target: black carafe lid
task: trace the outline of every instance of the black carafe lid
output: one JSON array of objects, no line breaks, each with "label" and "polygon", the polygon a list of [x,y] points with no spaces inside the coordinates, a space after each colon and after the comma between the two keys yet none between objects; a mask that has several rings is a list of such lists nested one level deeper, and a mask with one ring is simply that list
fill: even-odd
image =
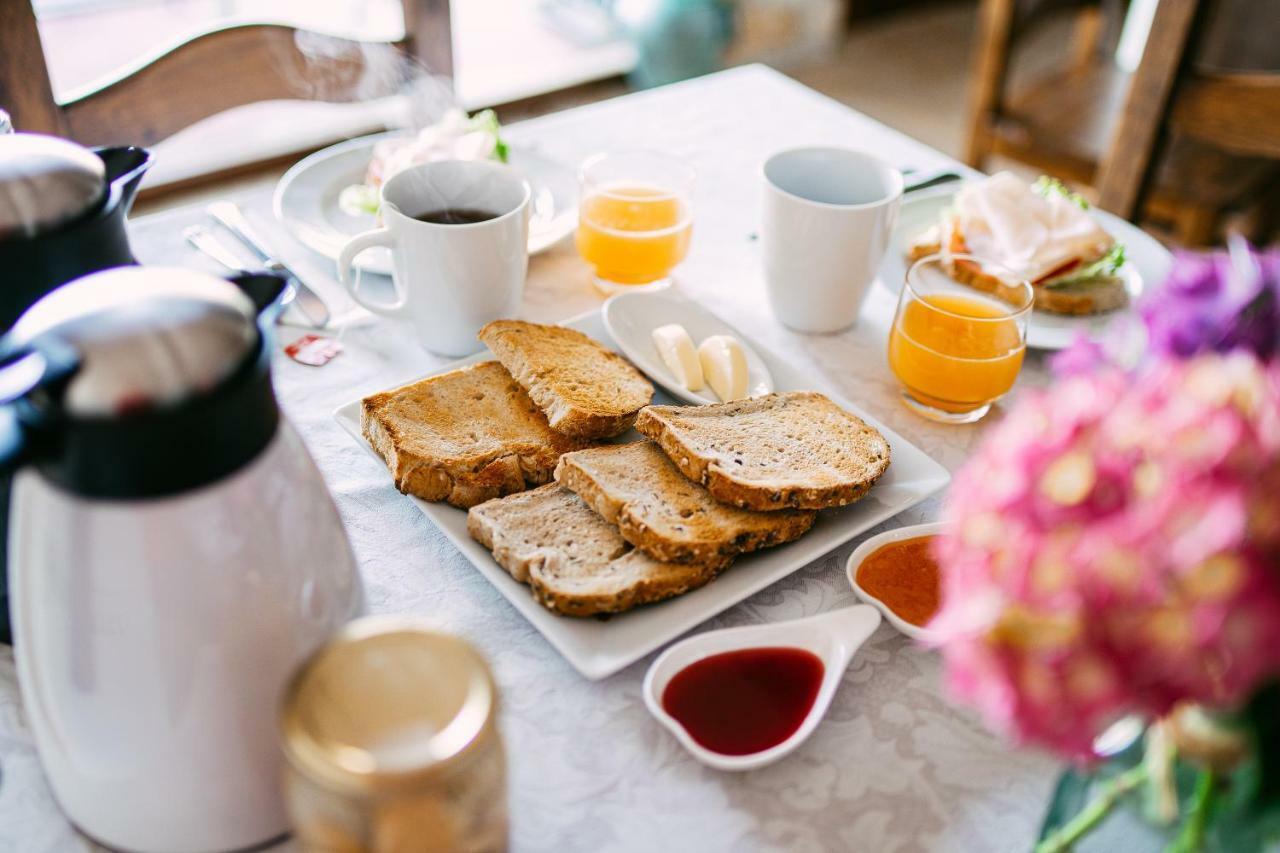
[{"label": "black carafe lid", "polygon": [[270,383],[269,354],[254,299],[231,282],[188,269],[156,267],[122,267],[85,276],[50,293],[25,312],[4,340],[5,364],[0,383],[19,372],[25,358],[46,377],[12,404],[23,436],[24,458],[62,488],[89,497],[139,498],[169,495],[206,485],[242,467],[264,448],[276,431],[278,411]]},{"label": "black carafe lid", "polygon": [[106,192],[106,169],[103,160],[93,152],[67,140],[47,135],[23,133],[0,133],[0,240],[30,238],[58,228],[99,206]]}]

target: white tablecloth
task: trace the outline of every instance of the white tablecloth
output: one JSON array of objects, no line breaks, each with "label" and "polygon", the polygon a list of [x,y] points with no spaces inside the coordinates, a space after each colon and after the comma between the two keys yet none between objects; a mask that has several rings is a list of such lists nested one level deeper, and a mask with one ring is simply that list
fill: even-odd
[{"label": "white tablecloth", "polygon": [[[883,626],[857,656],[823,724],[798,752],[769,768],[738,775],[715,772],[695,762],[646,712],[639,694],[648,658],[598,684],[580,678],[390,483],[386,471],[352,443],[330,418],[335,406],[412,378],[444,363],[416,347],[402,326],[382,322],[343,331],[344,354],[320,370],[276,358],[276,385],[283,408],[300,431],[333,492],[360,564],[372,613],[416,613],[473,641],[490,659],[502,692],[504,733],[509,753],[513,843],[516,850],[859,850],[878,851],[1027,849],[1035,835],[1056,765],[1044,755],[1008,750],[970,714],[950,707],[940,691],[938,658]],[[604,148],[656,147],[688,156],[699,168],[692,251],[678,271],[679,286],[762,344],[833,384],[954,471],[982,434],[982,427],[942,427],[923,421],[901,406],[883,353],[894,300],[885,287],[876,285],[854,330],[834,336],[803,336],[774,322],[765,301],[756,237],[760,164],[770,152],[794,145],[833,144],[865,149],[898,166],[922,169],[956,165],[942,155],[758,65],[525,122],[509,129],[510,139],[571,163]],[[45,783],[23,717],[10,652],[0,654],[0,851],[70,851],[88,847],[63,818]],[[729,610],[702,629],[796,618],[855,603],[842,567],[856,540]],[[599,305],[570,242],[532,260],[525,317],[556,321]],[[201,210],[185,208],[134,221],[134,247],[143,261],[216,268],[184,245],[180,227],[203,218]],[[308,281],[336,303],[331,263],[294,243],[270,220],[270,192],[266,189],[240,199]],[[889,522],[889,526],[935,519],[940,502],[935,498]],[[1024,368],[1019,388],[1043,381],[1044,360],[1033,354]]]}]

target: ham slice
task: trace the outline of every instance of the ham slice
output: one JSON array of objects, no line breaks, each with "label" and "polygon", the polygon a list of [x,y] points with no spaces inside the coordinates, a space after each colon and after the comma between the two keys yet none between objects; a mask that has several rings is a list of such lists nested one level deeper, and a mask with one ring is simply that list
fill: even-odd
[{"label": "ham slice", "polygon": [[1004,265],[1033,283],[1058,270],[1098,258],[1110,249],[1114,241],[1087,212],[1062,196],[1042,197],[1030,185],[1008,172],[1001,172],[982,181],[967,185],[957,194],[955,201],[955,224],[970,254]]}]

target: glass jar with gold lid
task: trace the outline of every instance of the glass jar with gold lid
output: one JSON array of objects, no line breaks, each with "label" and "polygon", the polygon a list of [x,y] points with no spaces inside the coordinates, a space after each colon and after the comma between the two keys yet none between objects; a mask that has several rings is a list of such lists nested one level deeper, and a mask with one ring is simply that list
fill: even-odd
[{"label": "glass jar with gold lid", "polygon": [[299,848],[316,853],[416,853],[420,851],[463,851],[471,853],[505,850],[508,842],[504,753],[496,722],[497,692],[486,662],[469,643],[409,619],[374,616],[353,622],[303,664],[288,686],[280,717],[285,757],[285,795]]}]

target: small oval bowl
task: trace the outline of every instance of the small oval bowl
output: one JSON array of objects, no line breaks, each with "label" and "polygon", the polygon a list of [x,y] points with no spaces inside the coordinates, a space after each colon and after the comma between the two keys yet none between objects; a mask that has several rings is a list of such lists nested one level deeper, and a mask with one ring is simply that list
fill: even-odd
[{"label": "small oval bowl", "polygon": [[680,385],[657,351],[652,339],[653,330],[666,324],[679,323],[686,328],[696,347],[709,336],[725,334],[734,336],[743,347],[748,369],[748,397],[760,396],[774,390],[774,382],[768,367],[746,337],[717,316],[694,301],[667,291],[653,292],[627,292],[610,297],[602,307],[603,322],[621,351],[632,363],[674,398],[693,405],[715,404],[721,402],[709,386],[698,392],[692,392]]},{"label": "small oval bowl", "polygon": [[857,581],[857,570],[865,559],[881,547],[890,543],[928,535],[934,535],[944,532],[946,526],[942,521],[924,524],[904,526],[875,535],[862,542],[852,553],[847,562],[847,574],[849,582],[858,598],[877,609],[896,630],[913,639],[924,642],[936,640],[936,633],[912,624],[904,620],[882,601],[862,588]]},{"label": "small oval bowl", "polygon": [[[854,605],[803,619],[712,631],[691,637],[672,646],[656,659],[647,672],[642,688],[646,705],[655,718],[671,732],[690,754],[706,765],[723,771],[745,771],[773,763],[792,752],[812,734],[826,712],[849,664],[858,649],[880,624],[880,613],[865,605]],[[786,740],[764,751],[743,755],[727,755],[710,750],[698,744],[680,722],[666,712],[662,705],[662,697],[670,681],[676,674],[697,661],[720,653],[763,647],[789,647],[807,650],[818,656],[823,664],[823,680],[812,707],[800,727]]]}]

